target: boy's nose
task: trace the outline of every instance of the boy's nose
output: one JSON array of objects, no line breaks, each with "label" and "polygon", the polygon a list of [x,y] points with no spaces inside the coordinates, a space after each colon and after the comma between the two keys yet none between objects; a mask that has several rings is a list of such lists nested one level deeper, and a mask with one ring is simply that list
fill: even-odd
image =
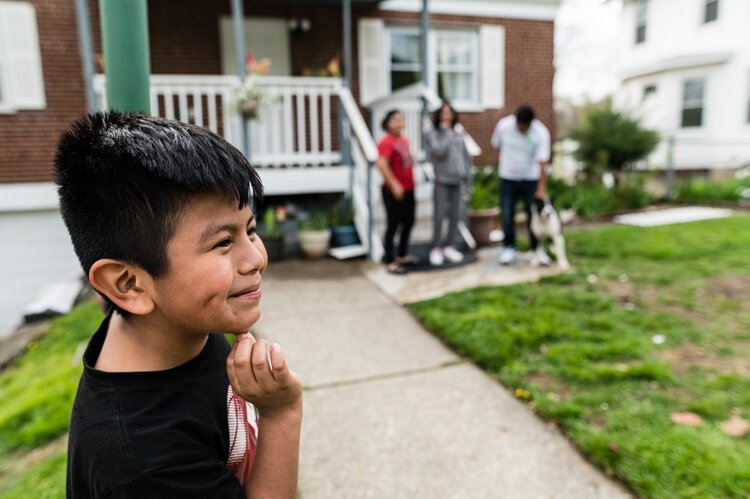
[{"label": "boy's nose", "polygon": [[252,241],[248,238],[243,241],[238,264],[238,271],[242,274],[252,273],[263,270],[266,266],[267,258],[264,246],[259,236],[256,236],[256,242]]}]

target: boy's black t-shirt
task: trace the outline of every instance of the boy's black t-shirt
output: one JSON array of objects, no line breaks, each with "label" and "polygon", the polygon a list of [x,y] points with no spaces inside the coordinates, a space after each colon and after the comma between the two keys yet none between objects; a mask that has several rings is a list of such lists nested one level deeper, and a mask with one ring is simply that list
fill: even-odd
[{"label": "boy's black t-shirt", "polygon": [[[69,498],[105,497],[109,498],[126,497],[246,497],[235,471],[229,468],[230,453],[236,458],[238,451],[234,443],[245,438],[241,455],[250,455],[250,462],[243,461],[242,466],[249,471],[255,447],[255,433],[237,436],[237,418],[232,416],[232,394],[226,372],[226,360],[230,347],[222,335],[212,334],[200,354],[183,365],[168,370],[153,372],[111,373],[94,369],[106,337],[109,321],[108,316],[91,339],[84,355],[84,370],[72,410],[68,451],[67,494]],[[230,422],[235,425],[231,432],[234,444],[230,446]],[[245,425],[238,430],[242,434]]]}]

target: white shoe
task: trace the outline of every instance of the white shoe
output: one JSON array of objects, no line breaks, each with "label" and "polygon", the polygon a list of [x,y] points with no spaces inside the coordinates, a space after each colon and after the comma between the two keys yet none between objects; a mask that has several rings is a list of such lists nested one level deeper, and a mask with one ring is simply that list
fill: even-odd
[{"label": "white shoe", "polygon": [[443,248],[442,252],[445,257],[449,262],[454,263],[459,263],[463,261],[464,255],[458,250],[451,246],[447,246]]},{"label": "white shoe", "polygon": [[550,258],[542,246],[539,246],[535,252],[535,256],[540,266],[549,266],[551,262]]},{"label": "white shoe", "polygon": [[499,260],[500,265],[504,265],[506,266],[512,264],[515,260],[516,256],[516,252],[515,248],[511,247],[505,247],[502,251]]},{"label": "white shoe", "polygon": [[430,251],[429,257],[429,261],[432,266],[442,266],[444,262],[444,256],[443,252],[440,248],[436,247]]}]

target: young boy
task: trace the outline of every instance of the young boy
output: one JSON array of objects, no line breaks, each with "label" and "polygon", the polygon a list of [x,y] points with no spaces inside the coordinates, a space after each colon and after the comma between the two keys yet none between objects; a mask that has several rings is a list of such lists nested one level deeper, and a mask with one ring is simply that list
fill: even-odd
[{"label": "young boy", "polygon": [[[241,153],[218,136],[201,128],[137,114],[110,113],[85,116],[61,136],[55,163],[62,215],[79,259],[92,286],[108,301],[112,310],[91,339],[83,358],[84,369],[72,411],[68,452],[67,497],[295,497],[302,404],[301,382],[288,368],[279,345],[256,340],[247,332],[260,316],[261,279],[267,263],[265,248],[255,231],[256,222],[248,201],[263,194],[259,177]],[[238,335],[231,350],[221,332]]]}]

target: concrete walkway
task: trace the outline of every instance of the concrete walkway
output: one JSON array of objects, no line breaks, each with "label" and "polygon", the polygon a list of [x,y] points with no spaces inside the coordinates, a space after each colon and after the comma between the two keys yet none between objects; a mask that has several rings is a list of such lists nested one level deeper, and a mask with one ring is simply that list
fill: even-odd
[{"label": "concrete walkway", "polygon": [[291,261],[272,264],[264,279],[263,316],[256,329],[257,335],[282,343],[291,365],[306,385],[299,486],[302,499],[333,498],[614,498],[629,497],[626,491],[584,460],[558,430],[540,420],[493,379],[467,361],[461,359],[420,326],[414,318],[364,276],[362,263]]}]

